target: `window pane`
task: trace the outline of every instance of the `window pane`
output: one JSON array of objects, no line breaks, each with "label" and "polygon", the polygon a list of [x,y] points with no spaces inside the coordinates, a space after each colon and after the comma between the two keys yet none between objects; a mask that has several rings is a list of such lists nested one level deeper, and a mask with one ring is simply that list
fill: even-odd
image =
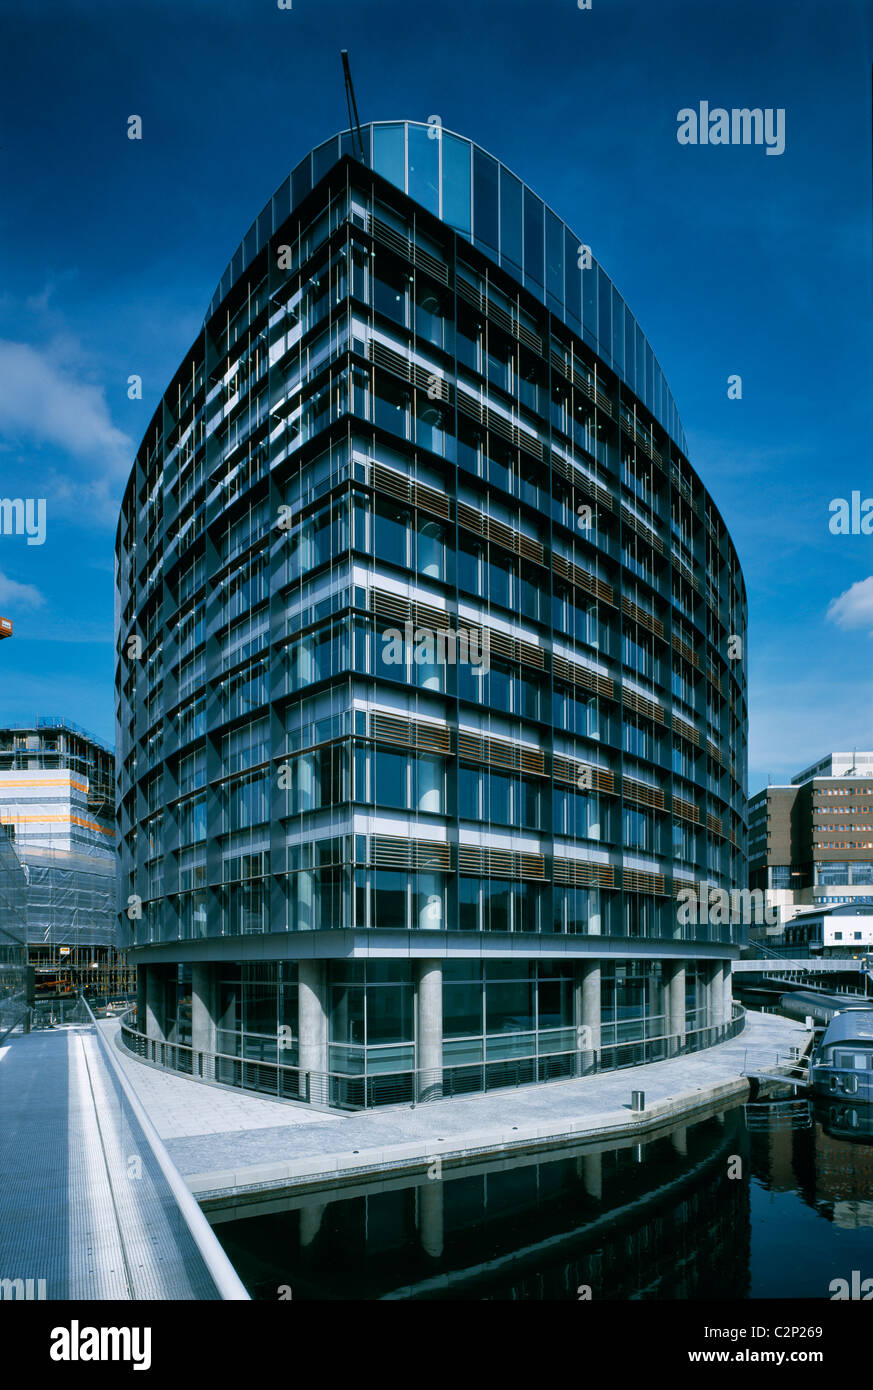
[{"label": "window pane", "polygon": [[604,356],[611,359],[611,286],[608,278],[603,270],[598,268],[599,286],[599,300],[598,337],[601,350]]},{"label": "window pane", "polygon": [[443,220],[456,229],[469,235],[471,230],[471,151],[468,143],[443,132],[442,139],[443,183]]},{"label": "window pane", "polygon": [[402,123],[391,125],[373,127],[374,145],[373,165],[376,171],[405,192],[405,152],[404,127]]},{"label": "window pane", "polygon": [[408,195],[435,215],[439,213],[439,162],[440,140],[435,134],[432,138],[430,127],[426,128],[410,124],[408,128]]},{"label": "window pane", "polygon": [[498,163],[474,146],[473,150],[474,166],[474,237],[476,246],[483,246],[496,252],[498,247]]},{"label": "window pane", "polygon": [[544,205],[529,189],[525,189],[524,196],[524,268],[526,278],[532,279],[541,288],[543,284],[544,242],[543,217]]},{"label": "window pane", "polygon": [[335,137],[321,145],[313,152],[313,182],[317,183],[337,160],[337,141]]},{"label": "window pane", "polygon": [[563,306],[564,297],[563,234],[563,225],[553,213],[546,210],[546,255],[547,277],[546,287],[549,294],[553,296],[559,305]]},{"label": "window pane", "polygon": [[501,166],[500,175],[500,199],[501,261],[508,261],[514,270],[522,270],[522,183]]}]

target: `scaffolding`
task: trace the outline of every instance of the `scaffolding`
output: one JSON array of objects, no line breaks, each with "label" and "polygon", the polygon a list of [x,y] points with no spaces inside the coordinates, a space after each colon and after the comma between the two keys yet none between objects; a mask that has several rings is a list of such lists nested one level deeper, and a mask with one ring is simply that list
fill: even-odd
[{"label": "scaffolding", "polygon": [[61,717],[36,715],[32,725],[0,727],[0,772],[21,771],[51,771],[68,770],[88,779],[88,808],[94,814],[110,820],[114,817],[114,786],[115,770],[114,754],[103,744],[71,721]]}]

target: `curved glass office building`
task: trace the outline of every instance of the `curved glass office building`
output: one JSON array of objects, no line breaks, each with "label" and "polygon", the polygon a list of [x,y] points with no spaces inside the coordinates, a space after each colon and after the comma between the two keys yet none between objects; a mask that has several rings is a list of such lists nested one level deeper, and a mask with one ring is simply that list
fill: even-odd
[{"label": "curved glass office building", "polygon": [[647,339],[587,245],[505,167],[471,142],[432,126],[401,122],[371,125],[328,141],[305,158],[255,220],[222,278],[204,324],[150,423],[126,489],[117,537],[117,698],[122,917],[140,973],[137,1028],[124,1034],[132,1049],[205,1078],[340,1107],[387,1103],[575,1075],[710,1044],[733,1029],[729,971],[741,934],[730,912],[708,910],[710,890],[745,886],[746,605],[742,571],[720,515],[689,462],[675,404]]}]

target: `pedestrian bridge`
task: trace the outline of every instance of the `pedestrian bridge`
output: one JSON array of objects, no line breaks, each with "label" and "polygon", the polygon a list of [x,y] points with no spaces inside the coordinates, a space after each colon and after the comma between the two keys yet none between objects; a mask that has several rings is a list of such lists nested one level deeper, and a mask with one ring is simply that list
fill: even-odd
[{"label": "pedestrian bridge", "polygon": [[43,1298],[50,1300],[191,1300],[248,1299],[244,1288],[138,1100],[87,1005],[80,1004],[81,1023],[8,1037],[0,1058],[0,1299]]},{"label": "pedestrian bridge", "polygon": [[768,957],[762,959],[733,961],[731,969],[733,973],[747,973],[784,975],[790,972],[805,972],[809,974],[840,973],[861,973],[865,967],[861,960],[820,959],[807,958],[795,959],[776,957]]}]

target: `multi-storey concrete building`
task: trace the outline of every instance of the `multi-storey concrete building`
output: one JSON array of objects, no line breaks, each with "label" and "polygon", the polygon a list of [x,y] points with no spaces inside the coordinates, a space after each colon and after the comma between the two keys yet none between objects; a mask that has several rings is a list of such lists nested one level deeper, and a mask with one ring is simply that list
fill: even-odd
[{"label": "multi-storey concrete building", "polygon": [[588,246],[504,166],[466,138],[400,121],[334,137],[305,158],[258,216],[223,274],[203,326],[149,424],[125,492],[117,538],[117,694],[121,911],[140,969],[139,1048],[213,1078],[348,1106],[558,1076],[707,1044],[732,1027],[729,977],[740,928],[676,913],[676,896],[690,886],[746,886],[746,603],[742,573],[722,517],[688,460],[677,409],[647,339]]},{"label": "multi-storey concrete building", "polygon": [[749,800],[749,869],[751,889],[763,889],[768,905],[777,909],[782,923],[804,907],[873,904],[873,752],[840,753],[834,752],[794,777],[789,785],[769,786]]}]

